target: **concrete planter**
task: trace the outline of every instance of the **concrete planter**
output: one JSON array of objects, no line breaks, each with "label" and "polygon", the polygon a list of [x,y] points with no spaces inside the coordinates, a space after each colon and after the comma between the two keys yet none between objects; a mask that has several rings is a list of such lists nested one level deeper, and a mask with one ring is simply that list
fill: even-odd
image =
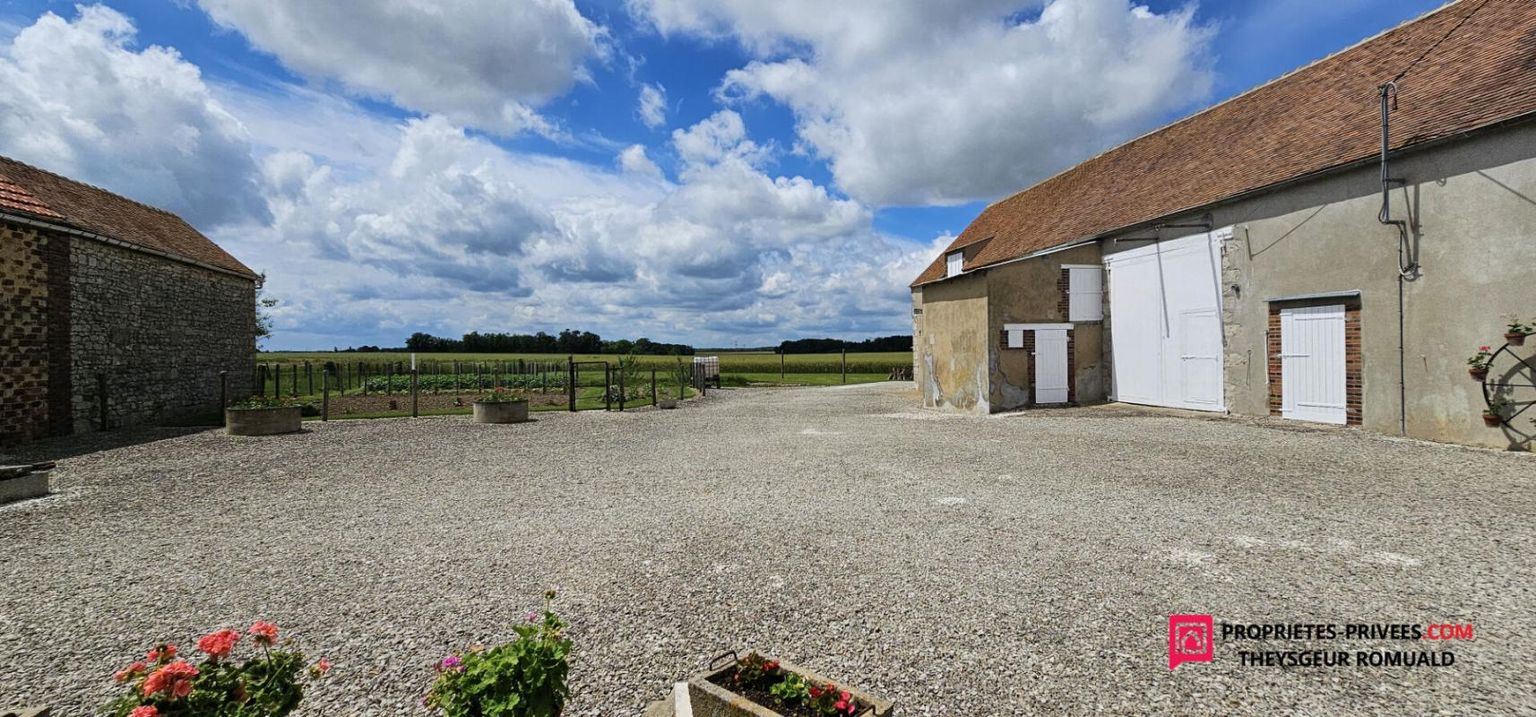
[{"label": "concrete planter", "polygon": [[225,423],[226,431],[229,435],[246,436],[263,436],[299,432],[302,428],[302,414],[300,406],[291,407],[230,409],[225,410]]},{"label": "concrete planter", "polygon": [[49,492],[49,473],[46,468],[38,469],[30,465],[24,466],[0,466],[0,504],[46,496]]},{"label": "concrete planter", "polygon": [[678,407],[678,403],[676,399],[659,399],[657,402],[657,406],[662,409],[675,409]]},{"label": "concrete planter", "polygon": [[[674,717],[690,713],[694,717],[784,717],[770,706],[757,703],[714,682],[731,673],[735,666],[733,661],[722,666],[697,675],[685,683],[679,683],[674,691],[672,699],[652,704],[645,712],[645,717]],[[810,683],[848,691],[859,703],[867,706],[854,717],[892,717],[895,708],[892,702],[835,682],[803,668],[779,660],[780,669],[798,674]]]},{"label": "concrete planter", "polygon": [[518,423],[527,421],[529,416],[529,402],[525,400],[492,402],[476,401],[473,405],[473,418],[476,423],[486,423],[497,424]]}]

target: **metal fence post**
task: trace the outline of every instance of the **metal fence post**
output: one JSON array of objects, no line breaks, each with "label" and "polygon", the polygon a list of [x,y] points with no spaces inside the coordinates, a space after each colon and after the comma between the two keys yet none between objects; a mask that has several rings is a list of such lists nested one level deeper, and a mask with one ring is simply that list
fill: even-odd
[{"label": "metal fence post", "polygon": [[783,379],[785,375],[785,355],[781,349],[780,353],[781,361],[781,365],[780,378]]},{"label": "metal fence post", "polygon": [[654,406],[658,404],[657,391],[657,371],[653,368],[651,371],[651,391],[652,405]]},{"label": "metal fence post", "polygon": [[415,368],[411,368],[411,414],[412,418],[418,418],[418,403],[419,387],[418,380],[419,370]]},{"label": "metal fence post", "polygon": [[321,416],[322,422],[328,421],[331,371],[329,367],[322,368],[322,405]]},{"label": "metal fence post", "polygon": [[568,383],[567,388],[569,408],[570,412],[576,412],[576,376],[573,355],[567,365]]},{"label": "metal fence post", "polygon": [[306,385],[306,395],[312,396],[314,393],[312,364],[306,360],[305,363]]},{"label": "metal fence post", "polygon": [[386,371],[386,395],[392,395],[392,388],[395,363],[393,362],[389,362]]},{"label": "metal fence post", "polygon": [[847,349],[843,347],[841,357],[841,382],[846,385],[847,382]]},{"label": "metal fence post", "polygon": [[605,377],[604,390],[605,410],[612,410],[611,393],[611,387],[612,381],[610,368],[605,361]]},{"label": "metal fence post", "polygon": [[625,409],[626,392],[625,379],[625,369],[621,366],[618,372],[619,376],[619,409],[622,413]]}]

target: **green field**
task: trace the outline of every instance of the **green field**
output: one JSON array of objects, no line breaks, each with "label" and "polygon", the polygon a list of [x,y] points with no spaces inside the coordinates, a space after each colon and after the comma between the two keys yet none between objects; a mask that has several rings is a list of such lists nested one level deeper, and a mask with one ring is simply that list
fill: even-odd
[{"label": "green field", "polygon": [[[258,355],[258,362],[288,364],[309,362],[319,365],[327,361],[379,364],[393,362],[408,366],[411,354],[403,352],[263,352]],[[563,354],[466,353],[423,353],[417,355],[419,364],[462,364],[524,361],[564,364],[571,356]],[[778,374],[781,367],[781,356],[766,352],[719,352],[699,354],[719,356],[722,373]],[[892,367],[913,365],[911,352],[886,352],[882,353],[847,353],[847,369],[849,373],[886,374]],[[842,354],[791,354],[782,357],[784,373],[842,373]],[[678,356],[636,356],[638,363],[647,370],[654,368],[660,370],[675,366]],[[617,355],[577,354],[575,361],[607,361],[616,365],[621,357]],[[686,362],[692,358],[682,357]]]}]

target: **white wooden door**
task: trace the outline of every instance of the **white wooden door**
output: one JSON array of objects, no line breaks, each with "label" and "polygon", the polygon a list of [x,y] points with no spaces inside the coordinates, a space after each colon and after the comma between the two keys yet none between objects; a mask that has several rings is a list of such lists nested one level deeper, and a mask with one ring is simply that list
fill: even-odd
[{"label": "white wooden door", "polygon": [[1343,305],[1289,308],[1281,310],[1282,416],[1291,419],[1344,425],[1347,421],[1344,312]]},{"label": "white wooden door", "polygon": [[1220,239],[1225,231],[1192,236],[1108,255],[1103,259],[1108,270],[1114,400],[1123,402],[1211,411],[1224,411],[1221,300],[1219,287]]},{"label": "white wooden door", "polygon": [[1056,404],[1068,402],[1068,378],[1067,329],[1036,329],[1034,351],[1035,375],[1035,403],[1040,404]]}]

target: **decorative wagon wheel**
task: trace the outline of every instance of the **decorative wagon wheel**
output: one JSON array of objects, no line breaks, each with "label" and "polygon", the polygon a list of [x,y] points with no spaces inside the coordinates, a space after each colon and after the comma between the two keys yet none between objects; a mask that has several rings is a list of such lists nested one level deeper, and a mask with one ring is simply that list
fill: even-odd
[{"label": "decorative wagon wheel", "polygon": [[1514,420],[1536,405],[1536,357],[1523,357],[1516,353],[1515,348],[1505,343],[1487,359],[1488,373],[1482,380],[1482,388],[1488,415],[1498,416],[1501,426],[1511,428]]}]

